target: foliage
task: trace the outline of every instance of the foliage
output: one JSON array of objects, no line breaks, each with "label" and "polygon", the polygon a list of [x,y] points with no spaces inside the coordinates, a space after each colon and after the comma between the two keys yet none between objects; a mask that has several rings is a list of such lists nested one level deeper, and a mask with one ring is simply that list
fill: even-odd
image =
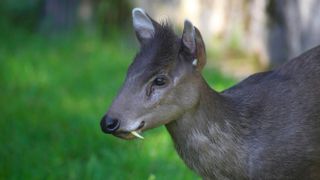
[{"label": "foliage", "polygon": [[106,32],[110,29],[114,28],[115,25],[120,26],[118,25],[123,26],[130,22],[131,24],[131,12],[132,6],[131,4],[132,2],[128,0],[120,0],[122,1],[116,0],[98,0],[100,1],[96,1],[95,6],[96,11],[95,16],[97,24],[97,25],[102,32]]},{"label": "foliage", "polygon": [[[22,29],[25,31],[33,32],[46,31],[42,33],[48,34],[58,32],[60,33],[70,29],[72,30],[77,29],[87,30],[88,29],[95,29],[99,32],[105,33],[110,29],[115,29],[119,26],[123,27],[128,23],[131,16],[130,11],[132,4],[132,2],[128,0],[88,0],[84,1],[70,0],[23,0],[25,1],[17,0],[0,0],[0,10],[1,14],[0,19],[0,29],[6,28],[6,26],[11,26]],[[80,4],[85,2],[85,3],[92,8],[89,14],[90,23],[84,24],[80,22]],[[88,9],[84,10],[88,12]]]},{"label": "foliage", "polygon": [[[0,179],[197,179],[197,176],[186,167],[175,152],[173,145],[166,130],[162,127],[145,133],[145,140],[124,141],[102,133],[99,126],[99,122],[123,81],[127,67],[132,59],[136,47],[119,37],[103,42],[97,37],[93,36],[63,37],[49,40],[37,35],[25,35],[15,31],[14,36],[0,38],[6,41],[0,48],[0,100],[0,109],[1,117],[0,122],[1,140],[0,157]],[[221,89],[234,82],[224,78],[212,69],[206,69],[206,75],[209,82],[216,85]]]},{"label": "foliage", "polygon": [[1,11],[0,24],[2,26],[6,25],[10,25],[16,27],[23,28],[29,30],[34,30],[34,29],[37,25],[40,19],[41,5],[43,4],[41,0],[28,0],[24,1],[18,0],[1,0],[0,3],[0,13]]}]

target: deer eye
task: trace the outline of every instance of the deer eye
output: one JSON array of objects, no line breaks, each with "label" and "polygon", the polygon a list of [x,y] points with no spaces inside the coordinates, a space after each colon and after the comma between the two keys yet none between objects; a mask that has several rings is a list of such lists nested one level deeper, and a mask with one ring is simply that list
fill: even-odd
[{"label": "deer eye", "polygon": [[158,86],[164,86],[165,85],[167,80],[166,79],[165,77],[161,76],[160,77],[156,77],[153,82],[153,85]]}]

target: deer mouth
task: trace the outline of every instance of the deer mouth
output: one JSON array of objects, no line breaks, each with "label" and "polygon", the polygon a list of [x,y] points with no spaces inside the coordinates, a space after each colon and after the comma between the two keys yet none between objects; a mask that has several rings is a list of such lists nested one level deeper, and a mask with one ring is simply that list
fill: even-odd
[{"label": "deer mouth", "polygon": [[141,135],[143,127],[145,126],[145,122],[143,120],[138,127],[134,130],[128,131],[119,131],[113,134],[115,136],[123,139],[130,140],[136,138],[144,139],[145,138]]}]

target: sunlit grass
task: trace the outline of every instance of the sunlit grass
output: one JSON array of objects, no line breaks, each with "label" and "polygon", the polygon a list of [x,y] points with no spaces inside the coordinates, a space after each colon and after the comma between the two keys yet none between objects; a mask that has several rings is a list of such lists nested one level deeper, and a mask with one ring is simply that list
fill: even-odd
[{"label": "sunlit grass", "polygon": [[[198,177],[185,166],[176,153],[170,138],[164,127],[158,128],[145,133],[145,140],[126,141],[105,135],[101,132],[99,125],[100,119],[116,94],[125,76],[126,70],[134,55],[135,47],[120,40],[103,41],[96,37],[64,38],[49,40],[36,36],[23,36],[23,42],[14,38],[7,46],[4,42],[0,48],[0,86],[0,110],[1,114],[0,127],[1,132],[0,163],[0,179],[7,179],[197,179]],[[206,69],[205,75],[210,84],[221,90],[231,85],[234,81],[222,77],[216,70]]]}]

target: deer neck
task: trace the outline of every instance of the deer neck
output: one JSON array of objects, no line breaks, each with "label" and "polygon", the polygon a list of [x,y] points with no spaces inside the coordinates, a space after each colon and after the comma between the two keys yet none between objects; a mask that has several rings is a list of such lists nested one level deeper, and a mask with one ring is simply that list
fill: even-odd
[{"label": "deer neck", "polygon": [[186,112],[182,117],[166,125],[167,128],[175,144],[175,148],[181,157],[191,169],[193,169],[205,179],[220,178],[226,177],[231,178],[234,176],[238,178],[244,177],[244,160],[245,162],[244,149],[239,128],[237,124],[238,118],[238,114],[232,104],[232,101],[227,98],[222,96],[213,90],[204,82],[201,88],[199,101],[196,107],[190,111]]}]

